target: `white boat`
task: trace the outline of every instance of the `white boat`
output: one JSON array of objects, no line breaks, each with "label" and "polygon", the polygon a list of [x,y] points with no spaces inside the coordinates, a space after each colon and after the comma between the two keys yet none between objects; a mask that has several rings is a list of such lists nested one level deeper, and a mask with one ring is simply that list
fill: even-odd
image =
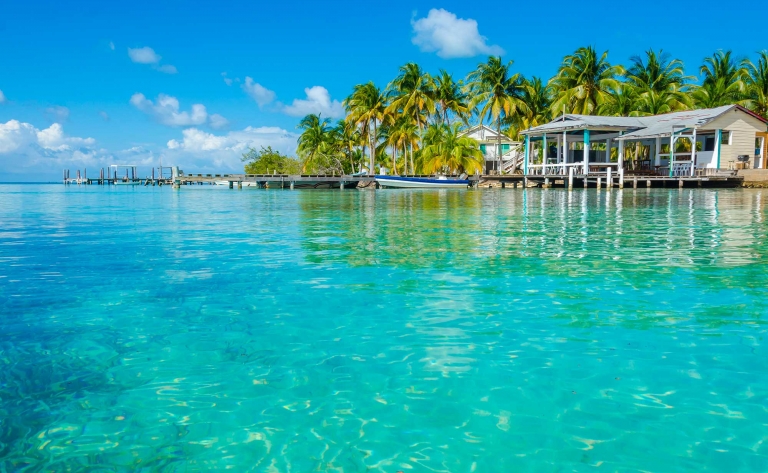
[{"label": "white boat", "polygon": [[[258,187],[259,182],[246,181],[242,181],[242,187]],[[216,182],[215,180],[215,185],[222,186],[229,186],[230,182],[231,181],[222,180],[217,180]],[[237,186],[238,181],[232,181],[233,182],[233,186]]]},{"label": "white boat", "polygon": [[469,180],[461,176],[458,178],[449,178],[445,176],[429,177],[411,177],[399,176],[375,175],[376,182],[382,187],[397,188],[447,188],[466,189],[470,184]]}]

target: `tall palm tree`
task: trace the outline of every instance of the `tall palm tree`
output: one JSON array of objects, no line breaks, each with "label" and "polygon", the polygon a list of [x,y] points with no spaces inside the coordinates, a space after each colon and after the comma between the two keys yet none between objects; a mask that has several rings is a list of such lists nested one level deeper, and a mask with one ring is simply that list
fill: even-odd
[{"label": "tall palm tree", "polygon": [[764,50],[758,53],[758,61],[756,65],[750,61],[746,61],[745,64],[748,74],[746,78],[746,94],[749,108],[762,117],[768,117],[768,50]]},{"label": "tall palm tree", "polygon": [[333,130],[336,139],[339,143],[350,163],[352,172],[355,172],[355,155],[354,151],[355,147],[359,146],[361,142],[361,135],[355,124],[347,120],[339,120]]},{"label": "tall palm tree", "polygon": [[303,158],[303,162],[302,172],[305,172],[307,168],[313,164],[316,158],[324,152],[329,140],[329,134],[330,130],[329,123],[329,119],[322,119],[319,115],[311,114],[304,117],[300,122],[298,127],[302,132],[298,139],[298,146],[297,151]]},{"label": "tall palm tree", "polygon": [[741,103],[745,100],[747,70],[732,57],[732,52],[719,50],[712,56],[705,58],[704,63],[699,70],[703,77],[702,84],[694,89],[692,96],[697,106],[704,108],[716,107],[736,103]]},{"label": "tall palm tree", "polygon": [[412,63],[408,63],[400,68],[400,73],[388,87],[388,95],[390,102],[386,112],[395,115],[401,114],[411,118],[421,132],[426,124],[428,116],[436,112],[434,80],[428,73],[423,72],[419,65]]},{"label": "tall palm tree", "polygon": [[635,87],[629,84],[619,82],[616,88],[611,88],[606,99],[599,108],[598,114],[606,116],[630,116],[635,110],[638,97]]},{"label": "tall palm tree", "polygon": [[450,125],[450,114],[453,114],[465,123],[470,112],[468,96],[463,89],[463,81],[455,82],[451,74],[444,70],[441,70],[439,75],[434,80],[434,85],[435,99],[438,111],[438,115],[441,121]]},{"label": "tall palm tree", "polygon": [[645,52],[645,58],[634,56],[630,59],[632,64],[625,74],[626,84],[633,89],[638,101],[638,105],[643,109],[640,113],[655,114],[654,110],[665,110],[670,111],[681,110],[689,108],[690,102],[686,89],[686,85],[692,78],[685,75],[683,63],[680,59],[670,59],[670,56],[661,50],[657,53],[651,49]]},{"label": "tall palm tree", "polygon": [[501,125],[507,118],[515,115],[519,109],[525,106],[521,99],[525,89],[525,84],[522,77],[519,73],[512,73],[513,60],[505,64],[499,56],[492,56],[484,63],[480,63],[477,68],[468,75],[467,80],[470,92],[473,96],[470,102],[470,108],[480,107],[479,112],[481,123],[486,119],[495,120],[498,137],[497,150],[499,162],[499,173],[502,168],[501,139]]},{"label": "tall palm tree", "polygon": [[520,108],[509,124],[512,128],[510,136],[516,137],[520,131],[547,123],[551,120],[551,94],[549,89],[540,78],[534,76],[529,80],[524,78],[524,86],[521,100],[524,106]]},{"label": "tall palm tree", "polygon": [[598,113],[600,107],[608,100],[610,91],[618,89],[618,82],[616,78],[624,73],[623,67],[611,65],[607,59],[608,51],[603,52],[599,57],[594,48],[590,46],[577,49],[573,54],[565,57],[556,76],[549,81],[555,97],[553,104],[553,114],[557,115],[565,108],[567,112],[588,115]]},{"label": "tall palm tree", "polygon": [[357,125],[361,127],[361,131],[368,139],[370,147],[370,167],[369,171],[372,175],[375,171],[375,162],[377,134],[377,124],[383,117],[386,106],[386,98],[379,88],[372,82],[367,82],[369,83],[356,85],[353,90],[353,93],[343,102],[349,114],[348,119]]},{"label": "tall palm tree", "polygon": [[482,170],[482,164],[483,156],[477,141],[461,134],[461,129],[459,124],[448,125],[438,124],[430,126],[426,134],[429,138],[428,145],[422,150],[422,171],[429,174],[445,170],[452,172],[463,172],[472,173]]}]

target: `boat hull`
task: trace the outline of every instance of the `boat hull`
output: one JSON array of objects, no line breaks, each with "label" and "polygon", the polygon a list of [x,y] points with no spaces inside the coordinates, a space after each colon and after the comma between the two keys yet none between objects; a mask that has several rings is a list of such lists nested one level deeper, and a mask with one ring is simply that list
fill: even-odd
[{"label": "boat hull", "polygon": [[419,178],[413,177],[385,176],[376,176],[376,181],[381,187],[396,188],[443,188],[466,189],[469,185],[469,180],[460,179]]}]

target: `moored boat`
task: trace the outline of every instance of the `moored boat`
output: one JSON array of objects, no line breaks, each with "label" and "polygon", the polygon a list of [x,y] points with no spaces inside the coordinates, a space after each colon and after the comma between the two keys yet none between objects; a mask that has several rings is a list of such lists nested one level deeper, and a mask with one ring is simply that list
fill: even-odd
[{"label": "moored boat", "polygon": [[468,187],[470,183],[468,179],[464,178],[466,176],[461,176],[458,178],[449,178],[445,176],[427,177],[411,177],[399,176],[377,175],[375,178],[377,183],[382,187],[397,188],[451,188],[464,189]]}]

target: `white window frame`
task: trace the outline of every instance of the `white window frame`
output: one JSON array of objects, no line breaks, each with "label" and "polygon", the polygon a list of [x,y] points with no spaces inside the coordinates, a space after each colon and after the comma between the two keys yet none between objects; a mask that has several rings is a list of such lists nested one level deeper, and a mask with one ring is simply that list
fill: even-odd
[{"label": "white window frame", "polygon": [[732,136],[732,132],[727,130],[721,130],[721,144],[724,145],[731,145]]}]

